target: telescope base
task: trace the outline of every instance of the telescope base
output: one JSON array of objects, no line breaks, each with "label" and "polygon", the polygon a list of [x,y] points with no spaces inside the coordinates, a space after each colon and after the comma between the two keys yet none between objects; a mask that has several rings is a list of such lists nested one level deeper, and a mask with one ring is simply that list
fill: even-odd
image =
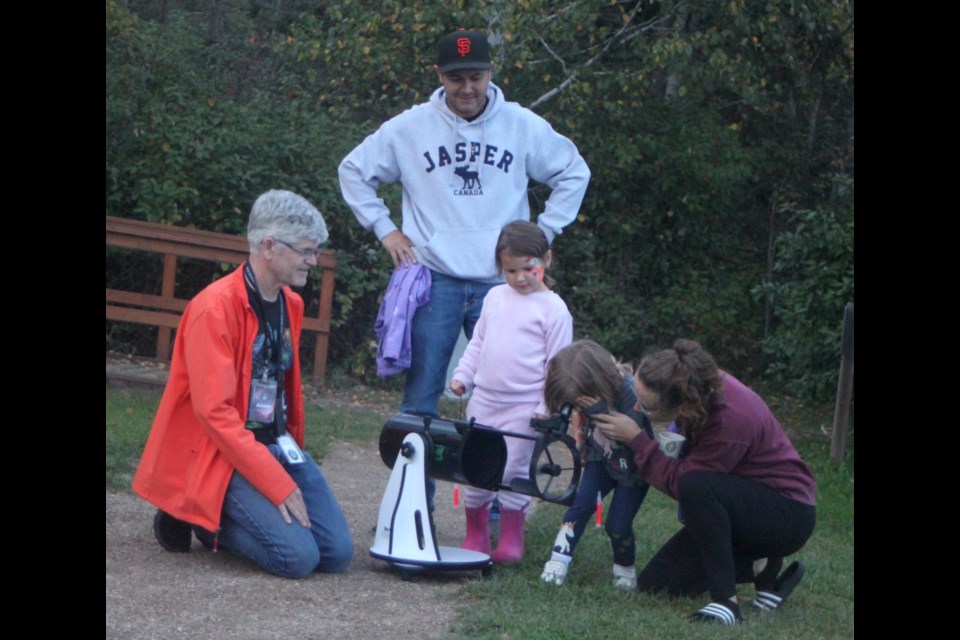
[{"label": "telescope base", "polygon": [[441,559],[437,561],[412,560],[405,558],[399,558],[377,552],[374,548],[370,548],[370,556],[386,561],[405,575],[427,570],[438,571],[459,571],[480,570],[483,576],[488,576],[492,571],[492,563],[490,555],[457,547],[439,546],[438,549]]},{"label": "telescope base", "polygon": [[386,561],[406,575],[423,570],[457,571],[480,570],[484,576],[489,575],[493,566],[489,554],[455,547],[437,545],[435,526],[427,504],[425,458],[426,442],[421,434],[411,433],[405,437],[395,463],[381,504],[374,543],[369,552],[372,557]]}]

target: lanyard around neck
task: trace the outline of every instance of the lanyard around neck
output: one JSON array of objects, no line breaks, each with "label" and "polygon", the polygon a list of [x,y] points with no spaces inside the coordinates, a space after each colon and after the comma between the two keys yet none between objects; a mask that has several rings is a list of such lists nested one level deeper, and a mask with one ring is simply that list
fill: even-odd
[{"label": "lanyard around neck", "polygon": [[259,321],[261,322],[269,359],[274,363],[278,384],[282,386],[284,374],[281,365],[281,359],[280,354],[282,349],[281,345],[284,321],[285,300],[281,289],[278,294],[279,306],[279,327],[277,327],[276,336],[271,330],[266,307],[252,268],[248,261],[244,265],[244,277],[248,286],[256,294],[252,296],[251,306],[255,305]]}]

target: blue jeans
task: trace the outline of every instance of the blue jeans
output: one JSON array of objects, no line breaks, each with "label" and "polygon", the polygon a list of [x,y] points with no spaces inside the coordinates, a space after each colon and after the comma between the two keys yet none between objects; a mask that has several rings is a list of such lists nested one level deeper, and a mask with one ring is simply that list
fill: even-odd
[{"label": "blue jeans", "polygon": [[[406,375],[401,412],[438,417],[438,403],[446,383],[446,374],[461,328],[468,340],[472,337],[474,327],[479,319],[485,294],[498,283],[484,283],[450,277],[431,270],[432,283],[429,303],[416,309],[411,332],[411,366]],[[436,483],[428,475],[426,484],[429,510],[433,512]]]},{"label": "blue jeans", "polygon": [[625,567],[634,566],[636,551],[635,537],[633,531],[633,521],[641,506],[649,489],[649,485],[643,483],[637,486],[625,486],[614,480],[606,470],[603,461],[590,461],[585,465],[574,501],[563,516],[563,523],[573,523],[573,538],[566,538],[569,545],[569,553],[556,546],[553,551],[572,556],[577,543],[582,536],[587,523],[596,512],[596,499],[598,491],[604,498],[612,489],[614,493],[606,515],[605,529],[611,540],[614,563]]},{"label": "blue jeans", "polygon": [[450,277],[431,270],[432,282],[429,303],[417,309],[412,326],[411,339],[411,366],[406,375],[404,394],[401,406],[401,412],[439,417],[437,410],[438,402],[446,383],[445,377],[461,328],[468,340],[472,337],[474,327],[479,319],[485,294],[498,283],[484,283]]},{"label": "blue jeans", "polygon": [[334,572],[344,571],[350,563],[353,555],[353,544],[348,524],[321,470],[305,451],[305,463],[293,465],[289,464],[277,445],[269,445],[269,449],[280,462],[301,490],[311,522],[311,528],[304,527],[294,520],[289,524],[284,521],[278,508],[236,471],[232,476],[224,502],[219,536],[225,548],[245,556],[270,573],[286,578],[301,578],[309,576],[313,571]]}]

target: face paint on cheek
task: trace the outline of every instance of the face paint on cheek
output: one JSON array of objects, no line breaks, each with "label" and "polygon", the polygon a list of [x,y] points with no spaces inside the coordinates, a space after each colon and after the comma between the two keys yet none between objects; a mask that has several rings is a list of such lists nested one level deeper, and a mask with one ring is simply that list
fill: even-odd
[{"label": "face paint on cheek", "polygon": [[530,266],[530,272],[538,282],[542,282],[543,280],[544,269],[543,269],[541,260],[537,258],[530,258],[526,261],[529,268]]}]

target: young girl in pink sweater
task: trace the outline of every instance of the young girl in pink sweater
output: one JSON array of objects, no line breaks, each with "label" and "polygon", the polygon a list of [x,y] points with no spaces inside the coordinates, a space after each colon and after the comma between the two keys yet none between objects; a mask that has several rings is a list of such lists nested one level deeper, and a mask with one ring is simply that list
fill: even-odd
[{"label": "young girl in pink sweater", "polygon": [[[549,360],[572,340],[572,317],[564,301],[548,287],[553,281],[543,272],[550,264],[552,256],[546,236],[536,224],[518,220],[503,227],[496,246],[496,264],[507,282],[490,290],[484,300],[482,312],[471,339],[454,373],[450,388],[454,394],[460,396],[472,389],[466,415],[479,423],[504,431],[536,436],[529,419],[549,415],[544,400],[545,372]],[[500,492],[501,513],[499,542],[491,557],[494,563],[515,563],[522,560],[524,549],[524,521],[530,497],[510,492]],[[463,548],[490,554],[489,512],[495,493],[473,487],[465,487],[466,531]],[[506,437],[507,459],[502,482],[507,486],[514,477],[527,478],[534,440]]]}]

